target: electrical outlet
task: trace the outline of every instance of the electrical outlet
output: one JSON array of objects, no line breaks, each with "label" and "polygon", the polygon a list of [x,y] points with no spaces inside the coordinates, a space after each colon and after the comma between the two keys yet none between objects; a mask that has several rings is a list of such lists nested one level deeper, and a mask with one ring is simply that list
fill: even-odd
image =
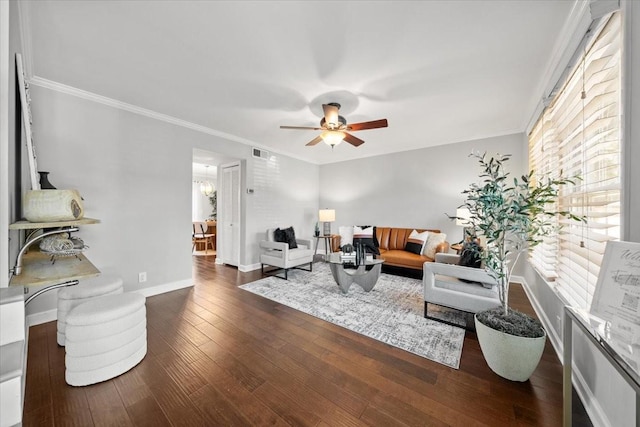
[{"label": "electrical outlet", "polygon": [[147,281],[147,273],[145,272],[140,272],[138,276],[138,281],[139,283],[143,283]]}]

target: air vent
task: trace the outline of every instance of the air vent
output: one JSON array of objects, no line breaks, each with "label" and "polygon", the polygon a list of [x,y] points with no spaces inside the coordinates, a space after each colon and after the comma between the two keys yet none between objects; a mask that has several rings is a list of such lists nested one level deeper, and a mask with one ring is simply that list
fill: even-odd
[{"label": "air vent", "polygon": [[253,156],[254,157],[258,158],[265,159],[265,160],[269,158],[269,152],[265,150],[259,149],[254,147],[252,150]]}]

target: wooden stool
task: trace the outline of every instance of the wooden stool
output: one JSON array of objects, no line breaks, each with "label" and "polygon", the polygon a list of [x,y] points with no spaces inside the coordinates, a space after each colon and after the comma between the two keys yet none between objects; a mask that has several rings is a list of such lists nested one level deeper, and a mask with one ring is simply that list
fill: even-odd
[{"label": "wooden stool", "polygon": [[143,359],[147,352],[146,325],[146,299],[143,295],[134,293],[124,293],[94,298],[75,307],[67,315],[66,335],[65,378],[67,384],[74,386],[83,386],[108,380],[126,372],[135,366]]}]

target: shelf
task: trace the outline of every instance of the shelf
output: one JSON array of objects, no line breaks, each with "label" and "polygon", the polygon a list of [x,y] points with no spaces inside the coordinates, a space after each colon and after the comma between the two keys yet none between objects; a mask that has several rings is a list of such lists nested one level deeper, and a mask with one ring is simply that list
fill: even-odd
[{"label": "shelf", "polygon": [[55,263],[52,264],[50,255],[36,250],[32,250],[23,256],[22,260],[23,264],[22,274],[16,276],[12,276],[9,285],[30,287],[51,285],[66,281],[80,279],[99,275],[100,271],[82,254],[70,257],[59,257],[55,259]]},{"label": "shelf", "polygon": [[84,217],[84,218],[77,220],[60,221],[52,222],[31,222],[24,220],[18,221],[9,225],[9,230],[21,230],[32,229],[51,228],[72,226],[76,226],[100,223],[100,220],[92,218]]}]

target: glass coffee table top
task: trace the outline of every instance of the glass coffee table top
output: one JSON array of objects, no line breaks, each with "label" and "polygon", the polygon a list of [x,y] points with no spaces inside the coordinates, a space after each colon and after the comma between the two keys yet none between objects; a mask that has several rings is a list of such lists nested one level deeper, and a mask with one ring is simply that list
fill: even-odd
[{"label": "glass coffee table top", "polygon": [[[355,264],[355,258],[347,259],[349,258],[344,258],[342,253],[338,252],[334,252],[327,255],[325,260],[330,263],[337,264]],[[377,259],[373,258],[369,255],[365,261],[365,266],[368,266],[385,263],[383,259]]]}]

